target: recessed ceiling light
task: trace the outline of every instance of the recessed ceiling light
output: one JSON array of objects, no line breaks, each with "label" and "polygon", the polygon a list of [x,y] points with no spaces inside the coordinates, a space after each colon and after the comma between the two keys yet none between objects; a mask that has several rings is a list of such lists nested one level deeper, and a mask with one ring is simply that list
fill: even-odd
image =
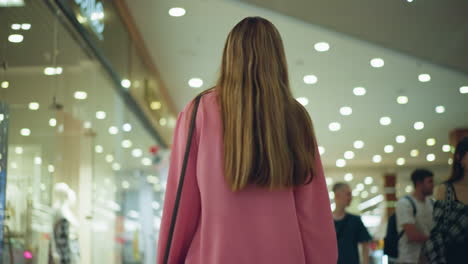
[{"label": "recessed ceiling light", "polygon": [[378,186],[372,186],[371,189],[371,193],[374,194],[378,192]]},{"label": "recessed ceiling light", "polygon": [[451,146],[446,144],[442,146],[443,153],[444,152],[450,152],[451,150]]},{"label": "recessed ceiling light", "polygon": [[414,129],[416,130],[420,130],[424,129],[424,123],[420,121],[416,122],[414,124]]},{"label": "recessed ceiling light", "polygon": [[118,163],[113,163],[112,165],[112,169],[115,171],[117,171],[121,169],[121,165]]},{"label": "recessed ceiling light", "polygon": [[132,128],[131,124],[127,123],[125,123],[122,127],[122,128],[125,132],[129,132],[133,129]]},{"label": "recessed ceiling light", "polygon": [[123,148],[130,148],[132,146],[132,142],[130,140],[126,139],[127,140],[123,140],[121,145],[122,145]]},{"label": "recessed ceiling light", "polygon": [[361,191],[363,191],[365,188],[364,184],[360,183],[356,185],[356,190]]},{"label": "recessed ceiling light", "polygon": [[47,67],[45,68],[44,69],[44,74],[49,76],[54,75],[59,75],[63,72],[63,68],[61,67]]},{"label": "recessed ceiling light", "polygon": [[96,114],[96,118],[101,120],[106,118],[106,113],[103,111],[97,111]]},{"label": "recessed ceiling light", "polygon": [[20,30],[21,29],[21,25],[19,24],[15,24],[17,23],[11,25],[11,27],[12,30]]},{"label": "recessed ceiling light", "polygon": [[27,128],[24,128],[20,130],[20,134],[23,136],[30,136],[31,132],[31,130]]},{"label": "recessed ceiling light", "polygon": [[435,161],[436,157],[435,154],[428,154],[426,157],[427,161],[431,162]]},{"label": "recessed ceiling light", "polygon": [[21,25],[21,29],[23,30],[27,30],[25,31],[30,30],[31,26],[32,25],[28,23],[24,23]]},{"label": "recessed ceiling light", "polygon": [[401,144],[406,142],[406,137],[403,135],[398,135],[396,138],[396,142]]},{"label": "recessed ceiling light", "polygon": [[130,183],[127,181],[123,181],[121,185],[123,189],[128,189],[130,187]]},{"label": "recessed ceiling light", "polygon": [[336,162],[336,166],[342,168],[340,167],[345,167],[346,165],[346,160],[342,159],[338,159]]},{"label": "recessed ceiling light", "polygon": [[410,153],[411,157],[418,157],[419,155],[419,151],[416,149],[412,149]]},{"label": "recessed ceiling light", "polygon": [[165,126],[167,123],[167,119],[166,118],[162,118],[159,120],[159,124],[162,126]]},{"label": "recessed ceiling light", "polygon": [[303,78],[304,83],[307,84],[314,84],[318,82],[318,80],[317,76],[313,75],[305,75]]},{"label": "recessed ceiling light", "polygon": [[119,129],[115,126],[111,126],[110,128],[109,126],[108,132],[112,135],[114,135],[118,133],[119,131]]},{"label": "recessed ceiling light", "polygon": [[374,155],[372,159],[374,163],[380,163],[382,160],[382,156],[380,155]]},{"label": "recessed ceiling light", "polygon": [[407,104],[409,100],[407,96],[400,96],[398,97],[397,98],[397,103],[400,104]]},{"label": "recessed ceiling light", "polygon": [[319,146],[318,148],[319,150],[319,154],[322,155],[325,153],[325,148],[323,146]]},{"label": "recessed ceiling light", "polygon": [[341,124],[337,122],[333,122],[329,124],[329,130],[335,132],[340,130],[341,128]]},{"label": "recessed ceiling light", "polygon": [[453,159],[451,158],[448,159],[448,164],[451,165],[453,164]]},{"label": "recessed ceiling light", "polygon": [[298,97],[300,98],[296,98],[296,99],[300,104],[304,106],[308,105],[309,101],[308,98],[304,97]]},{"label": "recessed ceiling light", "polygon": [[189,86],[193,88],[199,88],[203,86],[203,80],[199,78],[193,78],[188,81]]},{"label": "recessed ceiling light", "polygon": [[425,73],[426,74],[421,74],[418,76],[418,80],[421,82],[429,82],[431,80],[431,76],[430,75]]},{"label": "recessed ceiling light", "polygon": [[49,126],[54,127],[57,125],[57,120],[55,118],[51,118],[50,120],[49,118]]},{"label": "recessed ceiling light", "polygon": [[127,89],[131,87],[131,81],[127,79],[123,79],[121,82],[121,86]]},{"label": "recessed ceiling light", "polygon": [[84,122],[83,126],[85,127],[83,128],[90,129],[92,126],[91,122],[87,121],[85,122]]},{"label": "recessed ceiling light", "polygon": [[369,176],[365,178],[364,183],[367,185],[371,185],[373,182],[374,181],[372,177]]},{"label": "recessed ceiling light", "polygon": [[461,94],[467,94],[468,92],[468,86],[463,86],[462,88],[461,86],[459,90]]},{"label": "recessed ceiling light", "polygon": [[142,159],[142,164],[145,166],[150,166],[152,163],[151,159],[145,157],[145,158]]},{"label": "recessed ceiling light", "polygon": [[186,10],[183,8],[178,7],[174,7],[169,10],[169,15],[175,17],[180,17],[185,15],[186,14]]},{"label": "recessed ceiling light", "polygon": [[408,184],[405,188],[405,190],[407,193],[411,193],[413,190],[413,186],[409,185]]},{"label": "recessed ceiling light", "polygon": [[330,47],[329,43],[325,42],[319,42],[314,45],[315,50],[319,52],[325,52],[329,50],[330,48]]},{"label": "recessed ceiling light", "polygon": [[366,93],[366,89],[363,87],[357,87],[353,89],[353,93],[357,96],[364,96]]},{"label": "recessed ceiling light", "polygon": [[396,162],[398,166],[403,166],[405,163],[406,162],[404,158],[400,157],[401,158],[398,158]]},{"label": "recessed ceiling light", "polygon": [[55,73],[55,68],[51,67],[46,67],[44,70],[44,74],[47,75],[54,75]]},{"label": "recessed ceiling light", "polygon": [[51,174],[52,173],[55,171],[55,167],[52,165],[48,165],[48,170]]},{"label": "recessed ceiling light", "polygon": [[352,196],[355,197],[356,197],[360,194],[359,190],[355,189],[352,191]]},{"label": "recessed ceiling light", "polygon": [[98,153],[103,153],[104,150],[102,146],[100,145],[96,145],[95,148],[95,152]]},{"label": "recessed ceiling light", "polygon": [[352,181],[354,177],[352,173],[346,173],[344,176],[344,180],[348,182],[351,182]]},{"label": "recessed ceiling light", "polygon": [[394,151],[394,147],[391,145],[386,145],[384,148],[384,152],[387,153],[392,153]]},{"label": "recessed ceiling light", "polygon": [[364,142],[360,140],[356,140],[353,144],[354,148],[358,149],[362,149],[364,146]]},{"label": "recessed ceiling light", "polygon": [[35,157],[34,159],[34,163],[37,165],[41,165],[42,163],[42,158],[40,157]]},{"label": "recessed ceiling light", "polygon": [[365,199],[368,198],[369,194],[367,191],[363,191],[361,194],[361,198]]},{"label": "recessed ceiling light", "polygon": [[352,151],[346,151],[344,154],[345,159],[348,159],[349,160],[354,158],[355,156],[354,152]]},{"label": "recessed ceiling light", "polygon": [[4,81],[2,82],[1,83],[1,88],[6,89],[9,87],[9,82],[8,81]]},{"label": "recessed ceiling light", "polygon": [[380,124],[384,126],[387,126],[391,124],[391,118],[389,117],[384,117],[380,118]]},{"label": "recessed ceiling light", "polygon": [[432,138],[430,138],[426,140],[426,144],[429,146],[434,146],[436,143],[436,139]]},{"label": "recessed ceiling light", "polygon": [[152,103],[151,101],[150,108],[153,110],[157,110],[161,109],[161,103],[158,101],[153,101]]},{"label": "recessed ceiling light", "polygon": [[445,112],[445,107],[443,106],[438,106],[435,108],[435,112],[440,114]]},{"label": "recessed ceiling light", "polygon": [[105,160],[109,163],[113,162],[114,158],[111,154],[107,154],[109,155],[106,155]]},{"label": "recessed ceiling light", "polygon": [[16,147],[15,149],[15,153],[19,155],[21,155],[23,152],[24,151],[22,147]]},{"label": "recessed ceiling light", "polygon": [[38,110],[40,106],[39,103],[35,102],[31,102],[30,104],[29,102],[29,109],[34,111]]},{"label": "recessed ceiling light", "polygon": [[141,157],[143,153],[141,149],[135,148],[137,149],[133,149],[132,152],[132,156],[137,157]]},{"label": "recessed ceiling light", "polygon": [[24,39],[23,35],[17,34],[12,34],[11,36],[10,34],[8,38],[9,42],[14,43],[21,43]]},{"label": "recessed ceiling light", "polygon": [[347,106],[343,106],[345,107],[341,107],[340,110],[341,115],[346,116],[348,116],[352,114],[352,108]]},{"label": "recessed ceiling light", "polygon": [[380,58],[375,58],[371,60],[370,63],[372,67],[376,68],[380,68],[384,66],[384,60]]},{"label": "recessed ceiling light", "polygon": [[326,182],[327,186],[328,186],[332,184],[333,184],[333,179],[330,177],[326,177]]},{"label": "recessed ceiling light", "polygon": [[87,97],[87,93],[83,91],[76,91],[74,94],[74,98],[78,100],[85,100]]}]

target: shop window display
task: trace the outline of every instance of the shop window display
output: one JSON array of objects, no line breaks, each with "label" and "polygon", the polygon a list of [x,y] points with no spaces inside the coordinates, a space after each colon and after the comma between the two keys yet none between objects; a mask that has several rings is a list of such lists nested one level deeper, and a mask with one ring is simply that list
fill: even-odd
[{"label": "shop window display", "polygon": [[[115,86],[115,75],[130,78],[129,82],[139,85],[129,89],[128,93],[137,93],[154,85],[130,47],[124,56],[129,60],[121,60],[113,77],[94,53],[66,21],[66,17],[49,1],[26,1],[23,7],[0,8],[0,102],[0,129],[0,189],[5,197],[4,206],[3,239],[3,263],[87,263],[155,263],[154,252],[161,213],[161,201],[164,189],[164,176],[167,165],[167,152],[161,145],[166,144],[148,132],[148,126],[133,111]],[[153,90],[154,100],[161,101]],[[149,111],[150,105],[140,107]],[[128,40],[123,44],[132,47]],[[23,37],[10,37],[19,34]],[[167,114],[169,120],[174,118]]]}]

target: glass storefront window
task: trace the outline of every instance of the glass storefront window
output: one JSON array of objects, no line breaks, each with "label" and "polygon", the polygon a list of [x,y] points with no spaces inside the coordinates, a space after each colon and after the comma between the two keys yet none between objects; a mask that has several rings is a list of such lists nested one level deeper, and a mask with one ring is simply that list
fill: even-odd
[{"label": "glass storefront window", "polygon": [[[13,259],[15,263],[72,263],[155,263],[155,249],[160,221],[164,183],[163,175],[167,169],[167,154],[141,120],[128,105],[128,101],[118,93],[111,75],[52,4],[45,1],[26,1],[22,7],[0,8],[0,101],[2,111],[8,109],[8,122],[0,121],[8,130],[8,139],[5,132],[0,133],[0,146],[5,143],[7,151],[0,158],[7,161],[6,167],[0,170],[0,176],[6,176],[5,226],[3,264]],[[135,77],[138,86],[128,92],[144,94],[147,86],[156,85],[129,49],[127,56],[128,61],[120,61],[117,74]],[[162,114],[160,118],[165,118],[169,123],[175,118]],[[121,66],[126,64],[136,66],[131,69]],[[159,100],[157,93],[153,92],[155,101]],[[126,40],[125,46],[131,47],[130,41]],[[146,111],[156,110],[146,106]]]}]

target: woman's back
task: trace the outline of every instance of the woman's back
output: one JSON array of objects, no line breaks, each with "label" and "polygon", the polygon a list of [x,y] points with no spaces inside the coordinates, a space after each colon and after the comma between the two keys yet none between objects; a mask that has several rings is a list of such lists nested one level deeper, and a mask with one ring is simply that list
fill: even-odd
[{"label": "woman's back", "polygon": [[[316,155],[316,172],[312,183],[298,187],[272,191],[252,185],[234,193],[225,179],[223,157],[223,126],[217,92],[213,91],[203,95],[198,111],[196,125],[177,222],[170,254],[169,263],[209,264],[252,263],[262,264],[297,263],[336,263],[337,256],[335,235],[329,201],[320,158]],[[162,263],[162,259],[168,232],[168,227],[174,204],[175,195],[188,133],[188,125],[192,109],[188,106],[179,117],[172,153],[165,205],[160,234],[158,263]]]}]

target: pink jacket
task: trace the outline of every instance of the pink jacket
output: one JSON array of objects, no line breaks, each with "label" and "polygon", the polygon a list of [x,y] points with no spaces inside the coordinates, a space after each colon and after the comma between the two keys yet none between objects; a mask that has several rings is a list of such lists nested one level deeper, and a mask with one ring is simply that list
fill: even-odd
[{"label": "pink jacket", "polygon": [[[330,204],[321,161],[317,156],[317,176],[310,184],[290,190],[272,191],[261,189],[251,186],[239,192],[232,192],[225,182],[223,168],[223,147],[222,122],[215,91],[203,96],[198,110],[196,127],[188,164],[182,197],[169,260],[169,264],[337,264],[337,244]],[[158,264],[162,264],[184,153],[191,113],[187,106],[180,114],[177,123],[173,145],[158,247]]]}]

